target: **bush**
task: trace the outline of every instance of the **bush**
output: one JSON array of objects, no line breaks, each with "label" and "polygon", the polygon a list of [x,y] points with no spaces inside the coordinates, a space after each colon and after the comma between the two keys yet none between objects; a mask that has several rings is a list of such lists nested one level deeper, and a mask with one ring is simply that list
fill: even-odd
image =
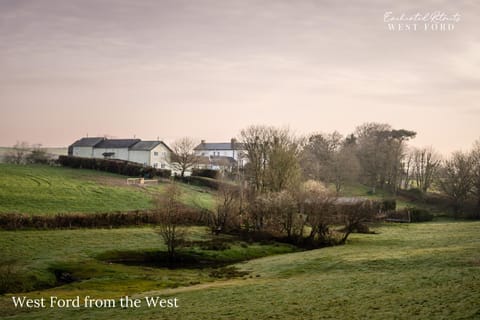
[{"label": "bush", "polygon": [[434,217],[433,213],[432,215],[427,209],[413,207],[405,209],[410,212],[410,218],[411,222],[419,222],[432,221]]},{"label": "bush", "polygon": [[396,209],[396,199],[391,198],[389,199],[383,199],[382,202],[381,207],[382,211],[386,212],[391,211],[395,211]]},{"label": "bush", "polygon": [[208,169],[193,169],[192,174],[192,176],[207,177],[205,178],[217,179],[218,177],[219,172],[218,170]]},{"label": "bush", "polygon": [[151,167],[145,167],[137,163],[121,160],[108,159],[86,158],[70,156],[59,156],[58,162],[60,165],[73,168],[79,168],[96,170],[129,176],[150,178],[156,177],[169,178],[171,175],[171,171],[166,169],[159,169]]},{"label": "bush", "polygon": [[400,190],[399,189],[398,194],[406,198],[411,201],[423,201],[424,199],[425,193],[424,195],[423,191],[417,188],[411,188],[413,189],[405,190]]}]

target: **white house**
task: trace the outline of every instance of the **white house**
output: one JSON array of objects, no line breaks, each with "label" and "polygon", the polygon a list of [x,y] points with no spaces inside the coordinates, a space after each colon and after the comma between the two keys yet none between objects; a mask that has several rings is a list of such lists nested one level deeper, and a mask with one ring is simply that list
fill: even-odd
[{"label": "white house", "polygon": [[142,164],[142,165],[165,169],[170,169],[171,157],[171,150],[163,141],[142,141],[139,139],[110,139],[95,137],[93,138],[83,138],[70,145],[68,149],[68,154],[73,156],[91,158],[116,159],[130,161]]},{"label": "white house", "polygon": [[78,140],[68,147],[68,155],[74,156],[78,157],[93,158],[93,147],[104,140],[104,138],[98,137],[86,137],[88,138],[83,138],[79,140]]},{"label": "white house", "polygon": [[239,143],[233,138],[230,142],[214,143],[208,143],[203,139],[200,144],[194,148],[195,155],[201,158],[201,163],[200,167],[205,167],[211,169],[218,170],[238,166],[243,167],[247,160],[243,144]]},{"label": "white house", "polygon": [[163,169],[170,169],[171,159],[171,150],[166,144],[161,141],[140,141],[132,146],[129,150],[129,161],[140,163],[142,163],[145,165]]}]

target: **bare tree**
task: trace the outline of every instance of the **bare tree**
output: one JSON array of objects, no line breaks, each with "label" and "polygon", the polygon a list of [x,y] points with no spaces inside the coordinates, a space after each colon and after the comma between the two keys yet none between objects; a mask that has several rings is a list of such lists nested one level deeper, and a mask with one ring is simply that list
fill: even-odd
[{"label": "bare tree", "polygon": [[30,149],[31,149],[28,143],[24,141],[20,142],[17,142],[12,148],[4,157],[4,161],[7,163],[18,164],[22,164],[26,163],[27,159],[27,155],[30,153]]},{"label": "bare tree", "polygon": [[162,237],[167,247],[168,255],[170,260],[174,259],[176,253],[176,249],[184,237],[186,230],[182,225],[183,223],[183,210],[180,202],[181,190],[175,183],[171,183],[166,188],[165,193],[155,198],[155,208],[158,219],[157,233]]},{"label": "bare tree", "polygon": [[455,214],[459,213],[473,188],[474,182],[474,177],[473,172],[474,170],[472,158],[467,154],[460,152],[455,152],[450,160],[446,160],[442,169],[442,174],[440,180],[440,187],[445,194],[451,199]]},{"label": "bare tree", "polygon": [[341,192],[346,183],[352,182],[356,180],[358,176],[360,169],[360,165],[354,149],[348,146],[344,146],[332,156],[332,160],[329,165],[330,170],[331,174],[331,181],[334,183],[337,195]]},{"label": "bare tree", "polygon": [[217,204],[215,210],[210,212],[210,223],[212,231],[217,234],[221,232],[228,231],[228,229],[234,227],[238,224],[239,220],[241,201],[240,187],[223,183],[220,187],[218,191]]},{"label": "bare tree", "polygon": [[310,232],[307,239],[310,243],[326,244],[330,242],[331,234],[330,226],[334,219],[333,219],[336,214],[336,208],[335,204],[336,196],[331,193],[321,184],[315,181],[308,181],[303,184],[299,193],[297,193],[297,198],[299,202],[300,211],[305,217],[305,221],[310,227]]},{"label": "bare tree", "polygon": [[350,203],[341,204],[337,204],[337,210],[339,214],[340,221],[343,221],[344,226],[343,230],[343,236],[340,241],[341,244],[345,243],[349,235],[356,230],[362,230],[366,229],[368,232],[368,228],[364,223],[369,222],[374,220],[376,214],[379,210],[372,200],[367,200],[365,201],[361,201]]},{"label": "bare tree", "polygon": [[474,144],[473,148],[471,152],[471,157],[473,168],[473,193],[476,199],[476,203],[477,217],[478,219],[480,216],[480,139],[474,143]]},{"label": "bare tree", "polygon": [[427,192],[431,185],[434,180],[441,162],[440,156],[431,148],[423,148],[419,149],[413,149],[413,173],[416,183],[417,187],[424,192]]},{"label": "bare tree", "polygon": [[173,152],[172,159],[172,163],[175,168],[181,172],[181,176],[183,177],[186,171],[194,167],[198,163],[199,159],[195,154],[193,150],[196,144],[194,140],[188,137],[184,137],[175,141],[171,146]]},{"label": "bare tree", "polygon": [[396,130],[391,128],[389,124],[367,123],[356,128],[356,133],[358,137],[358,155],[362,169],[362,173],[366,183],[370,185],[374,194],[376,187],[387,188],[392,192],[396,192],[401,180],[403,168],[402,164],[406,153],[405,142],[410,139],[416,137],[416,132],[403,129]]},{"label": "bare tree", "polygon": [[245,176],[247,181],[255,194],[264,193],[270,191],[280,191],[293,185],[299,182],[300,172],[298,157],[300,151],[301,143],[288,129],[263,126],[251,126],[242,130],[240,136],[248,157],[248,162],[245,169]]},{"label": "bare tree", "polygon": [[46,149],[41,147],[41,144],[37,144],[32,146],[31,152],[26,156],[26,160],[28,163],[37,164],[46,164],[49,162],[50,158],[48,154],[47,153]]},{"label": "bare tree", "polygon": [[347,182],[353,182],[358,176],[360,167],[356,153],[354,142],[343,138],[337,131],[330,134],[315,134],[309,137],[305,147],[302,152],[300,161],[304,175],[308,178],[334,184],[338,195]]}]

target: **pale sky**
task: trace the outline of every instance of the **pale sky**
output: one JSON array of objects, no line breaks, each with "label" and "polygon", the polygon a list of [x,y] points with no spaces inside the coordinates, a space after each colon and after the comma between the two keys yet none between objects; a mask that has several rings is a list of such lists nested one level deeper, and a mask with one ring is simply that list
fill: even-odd
[{"label": "pale sky", "polygon": [[[286,125],[299,134],[338,131],[346,135],[365,121],[386,122],[394,127],[418,131],[413,144],[420,146],[431,145],[443,153],[469,148],[480,135],[480,1],[382,1],[258,0],[254,1],[202,0],[145,1],[141,0],[0,0],[0,146],[10,146],[19,140],[48,146],[65,146],[86,135],[123,138],[160,139],[170,142],[184,135],[209,141],[228,141],[250,124]],[[394,16],[441,12],[449,16],[459,13],[460,19],[451,31],[389,31],[383,15],[390,10]]]}]

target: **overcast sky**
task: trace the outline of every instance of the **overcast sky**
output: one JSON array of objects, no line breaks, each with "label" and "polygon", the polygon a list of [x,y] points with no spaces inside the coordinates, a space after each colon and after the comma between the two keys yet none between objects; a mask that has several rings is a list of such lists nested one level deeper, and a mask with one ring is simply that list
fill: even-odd
[{"label": "overcast sky", "polygon": [[[347,135],[363,122],[386,122],[395,127],[417,131],[416,146],[432,145],[443,153],[469,148],[480,133],[480,1],[366,1],[275,0],[240,1],[214,0],[167,1],[119,0],[44,1],[0,0],[0,146],[10,146],[19,140],[48,146],[65,146],[85,135],[123,138],[160,139],[170,142],[184,135],[209,141],[227,141],[250,123],[288,126],[299,134],[338,131]],[[447,15],[460,14],[460,21],[454,23],[454,30],[445,32],[425,31],[389,31],[383,16],[388,10],[394,15],[441,12]]]}]

